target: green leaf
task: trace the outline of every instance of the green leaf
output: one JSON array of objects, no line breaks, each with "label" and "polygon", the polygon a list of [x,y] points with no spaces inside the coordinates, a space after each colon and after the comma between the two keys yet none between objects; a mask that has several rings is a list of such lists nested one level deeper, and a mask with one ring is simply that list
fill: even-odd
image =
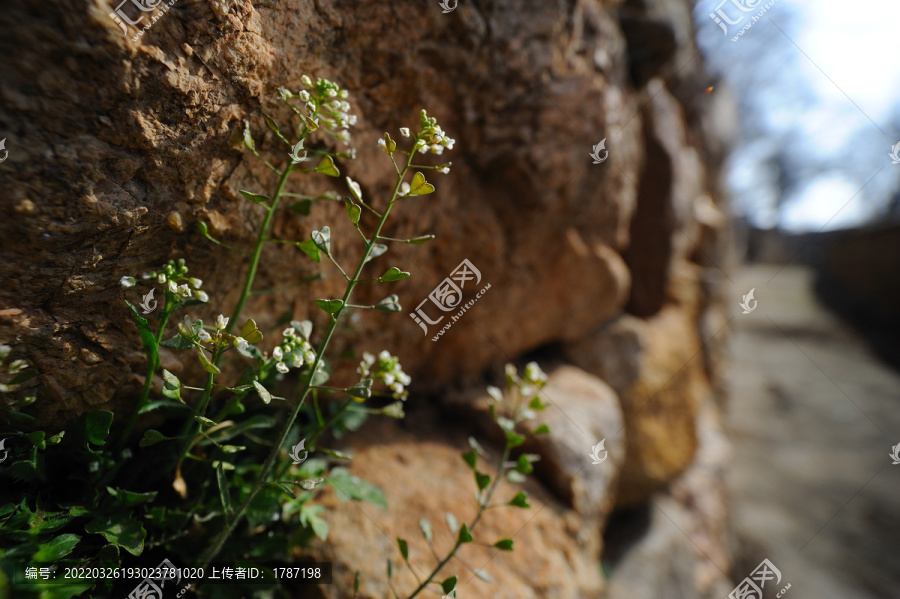
[{"label": "green leaf", "polygon": [[470,468],[474,470],[476,466],[477,460],[477,453],[473,450],[466,452],[462,453],[462,457],[467,464],[468,464]]},{"label": "green leaf", "polygon": [[358,595],[360,584],[360,569],[355,572],[353,588],[354,597],[355,599]]},{"label": "green leaf", "polygon": [[100,534],[110,542],[115,544],[124,549],[133,555],[138,556],[142,553],[144,546],[144,540],[147,534],[140,522],[131,519],[128,515],[117,513],[110,515],[106,514],[98,516],[85,525],[85,531],[91,534]]},{"label": "green leaf", "polygon": [[113,412],[107,411],[93,411],[83,415],[83,430],[86,440],[91,444],[100,446],[104,445],[110,429],[113,419]]},{"label": "green leaf", "polygon": [[533,431],[532,430],[532,434],[537,435],[547,434],[551,433],[549,428],[546,424],[542,424]]},{"label": "green leaf", "polygon": [[[143,414],[160,408],[167,408],[171,409],[175,408],[180,409],[190,409],[187,405],[183,403],[161,400],[156,400],[148,403],[139,410],[139,414]],[[163,395],[169,397],[166,392],[166,389],[163,389]]]},{"label": "green leaf", "polygon": [[288,145],[291,146],[290,142],[283,136],[277,124],[272,117],[263,112],[262,114],[267,125],[278,137]]},{"label": "green leaf", "polygon": [[383,282],[391,282],[404,279],[410,276],[410,272],[402,271],[396,267],[392,267],[382,275],[379,280]]},{"label": "green leaf", "polygon": [[26,437],[36,447],[41,450],[46,450],[45,431],[34,431],[34,432],[27,434]]},{"label": "green leaf", "polygon": [[459,543],[463,544],[472,542],[473,538],[467,527],[467,526],[464,522],[459,530],[458,539]]},{"label": "green leaf", "polygon": [[248,319],[242,328],[240,336],[245,339],[248,343],[255,344],[261,342],[263,339],[263,335],[259,330],[256,322],[252,319]]},{"label": "green leaf", "polygon": [[371,398],[371,391],[372,379],[365,379],[347,390],[348,395],[365,400]]},{"label": "green leaf", "polygon": [[227,480],[221,463],[219,463],[216,468],[216,475],[220,498],[225,513],[230,514],[232,513],[231,499]]},{"label": "green leaf", "polygon": [[491,481],[491,477],[489,475],[475,471],[475,475],[476,483],[480,492],[483,490],[489,485]]},{"label": "green leaf", "polygon": [[442,589],[444,593],[449,593],[455,589],[458,580],[456,576],[451,576],[440,583]]},{"label": "green leaf", "polygon": [[318,248],[313,240],[308,240],[303,242],[299,242],[295,244],[302,251],[316,262],[319,263],[321,262],[321,258],[320,253]]},{"label": "green leaf", "polygon": [[173,338],[161,341],[160,346],[178,350],[187,350],[193,348],[194,344],[191,340],[184,337],[179,334],[174,337]]},{"label": "green leaf", "polygon": [[535,395],[529,403],[529,408],[538,411],[544,410],[546,407],[546,405],[542,403],[539,397]]},{"label": "green leaf", "polygon": [[148,321],[140,314],[135,306],[126,300],[126,303],[132,312],[137,327],[148,358],[154,366],[159,364],[158,350],[155,337],[149,326]]},{"label": "green leaf", "polygon": [[64,557],[70,553],[78,543],[81,537],[74,534],[64,534],[55,537],[48,542],[42,543],[39,550],[32,556],[31,560],[38,562],[54,562]]},{"label": "green leaf", "polygon": [[358,224],[361,214],[361,210],[360,206],[348,199],[344,199],[345,207],[349,218],[354,224]]},{"label": "green leaf", "polygon": [[117,502],[124,506],[129,507],[152,502],[157,496],[157,491],[147,492],[135,492],[122,489],[116,489],[111,487],[107,487],[107,492],[115,498]]},{"label": "green leaf", "polygon": [[194,420],[199,423],[203,426],[212,427],[217,425],[218,423],[208,418],[199,415],[195,415]]},{"label": "green leaf", "polygon": [[527,459],[525,455],[520,455],[517,460],[515,467],[514,467],[517,472],[524,474],[528,474],[532,473],[533,469],[531,462]]},{"label": "green leaf", "polygon": [[531,507],[527,500],[527,497],[524,492],[520,492],[510,500],[508,505],[526,509]]},{"label": "green leaf", "polygon": [[389,580],[392,578],[393,570],[392,562],[389,557],[387,560],[386,566],[387,572],[387,576]]},{"label": "green leaf", "polygon": [[425,195],[433,193],[436,189],[431,184],[427,182],[424,176],[421,172],[416,172],[414,175],[410,184],[410,190],[408,194],[409,196]]},{"label": "green leaf", "polygon": [[299,514],[300,520],[302,524],[311,528],[316,536],[323,541],[327,540],[328,528],[327,522],[323,519],[318,517],[318,513],[324,511],[324,507],[319,505],[308,505],[304,504],[301,508]]},{"label": "green leaf", "polygon": [[387,508],[387,503],[382,492],[377,487],[366,481],[350,473],[347,469],[341,467],[337,467],[332,469],[329,476],[326,481],[334,490],[339,499],[343,501],[348,499],[361,500],[383,508]]},{"label": "green leaf", "polygon": [[368,257],[366,259],[366,263],[384,254],[388,250],[388,246],[384,244],[377,243],[373,245]]},{"label": "green leaf", "polygon": [[386,131],[384,134],[385,145],[385,149],[390,153],[396,150],[396,144],[391,138]]},{"label": "green leaf", "polygon": [[293,203],[287,206],[287,209],[307,217],[310,213],[313,200],[309,199],[305,199]]},{"label": "green leaf", "polygon": [[239,193],[247,199],[259,204],[267,205],[271,198],[266,195],[257,194],[244,190],[239,190]]},{"label": "green leaf", "polygon": [[398,537],[397,542],[402,556],[405,562],[409,562],[408,547],[407,542],[403,539]]},{"label": "green leaf", "polygon": [[419,526],[423,536],[427,542],[432,542],[432,529],[429,521],[422,517],[419,521]]},{"label": "green leaf", "polygon": [[149,429],[144,432],[144,434],[139,444],[140,447],[147,447],[163,441],[172,440],[154,429]]},{"label": "green leaf", "polygon": [[326,226],[320,230],[313,230],[311,234],[311,239],[319,250],[327,254],[331,253],[330,243],[331,237],[330,227]]},{"label": "green leaf", "polygon": [[352,460],[352,456],[338,450],[331,449],[323,447],[316,447],[316,451],[326,454],[337,459],[346,460]]},{"label": "green leaf", "polygon": [[255,380],[252,383],[257,391],[260,397],[265,404],[270,404],[272,397],[270,393],[262,384]]},{"label": "green leaf", "polygon": [[409,240],[408,243],[415,245],[420,245],[428,242],[435,239],[435,235],[431,234],[416,237]]},{"label": "green leaf", "polygon": [[225,442],[251,429],[274,429],[277,423],[274,418],[262,414],[258,414],[248,419],[233,426],[217,430],[213,433],[214,437],[217,442]]},{"label": "green leaf", "polygon": [[173,388],[181,388],[182,384],[176,375],[165,369],[163,369],[162,374],[165,383]]},{"label": "green leaf", "polygon": [[252,152],[256,153],[255,145],[250,132],[249,122],[245,120],[244,123],[245,124],[243,132],[243,141],[246,147],[252,151]]},{"label": "green leaf", "polygon": [[374,307],[374,309],[385,312],[400,312],[402,308],[399,303],[399,298],[395,293],[377,303]]},{"label": "green leaf", "polygon": [[506,434],[507,445],[510,449],[521,445],[525,442],[525,438],[511,431],[507,431]]},{"label": "green leaf", "polygon": [[508,538],[507,539],[503,539],[493,544],[493,546],[504,551],[513,551],[513,540]]},{"label": "green leaf", "polygon": [[459,523],[457,519],[451,512],[446,512],[445,518],[448,528],[451,533],[456,533],[459,528]]},{"label": "green leaf", "polygon": [[343,300],[339,299],[315,299],[315,302],[318,307],[329,314],[333,314],[337,312],[342,308],[343,304]]},{"label": "green leaf", "polygon": [[217,366],[212,363],[206,355],[203,349],[198,348],[197,354],[200,362],[203,367],[208,373],[213,374],[219,374],[220,370]]},{"label": "green leaf", "polygon": [[332,177],[339,177],[340,173],[335,165],[331,156],[327,155],[326,154],[313,171]]}]

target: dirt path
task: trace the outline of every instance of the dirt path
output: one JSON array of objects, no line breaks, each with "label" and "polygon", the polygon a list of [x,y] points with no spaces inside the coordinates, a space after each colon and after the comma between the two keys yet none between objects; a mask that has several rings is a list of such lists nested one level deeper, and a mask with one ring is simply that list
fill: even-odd
[{"label": "dirt path", "polygon": [[888,457],[892,446],[900,442],[900,375],[881,363],[855,333],[817,303],[811,292],[812,272],[802,267],[787,267],[776,275],[779,267],[749,266],[734,279],[742,295],[754,287],[758,308],[744,316],[738,307],[732,344],[731,393],[728,416],[735,456],[729,479],[739,551],[745,558],[740,575],[745,576],[766,556],[783,573],[782,585],[792,583],[785,598],[848,599],[877,599],[900,598],[900,468]]}]

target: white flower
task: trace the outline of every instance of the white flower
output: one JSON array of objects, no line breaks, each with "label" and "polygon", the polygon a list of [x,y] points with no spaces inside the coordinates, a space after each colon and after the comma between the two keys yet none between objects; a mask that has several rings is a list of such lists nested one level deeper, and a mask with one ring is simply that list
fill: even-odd
[{"label": "white flower", "polygon": [[235,347],[239,350],[246,350],[249,344],[248,344],[247,340],[241,337],[236,337],[233,342]]},{"label": "white flower", "polygon": [[404,390],[404,386],[398,382],[395,382],[390,385],[389,384],[390,389],[396,393],[402,393]]},{"label": "white flower", "polygon": [[162,273],[158,275],[157,279],[160,284],[164,284],[167,282],[167,278],[165,274],[163,273]]},{"label": "white flower", "polygon": [[526,379],[533,383],[543,382],[547,382],[547,375],[544,373],[536,362],[531,362],[526,365],[523,375]]},{"label": "white flower", "polygon": [[342,106],[341,101],[337,100],[335,100],[330,103],[331,108],[335,111],[340,111]]},{"label": "white flower", "polygon": [[280,361],[276,363],[276,368],[280,373],[285,374],[289,372],[289,367],[282,362]]},{"label": "white flower", "polygon": [[10,364],[8,368],[8,373],[12,375],[18,374],[22,370],[28,367],[27,362],[22,359],[17,359]]},{"label": "white flower", "polygon": [[304,363],[301,355],[295,353],[295,354],[292,355],[292,365],[294,368],[298,368],[302,367]]},{"label": "white flower", "polygon": [[397,376],[398,381],[404,385],[404,386],[408,386],[411,382],[411,377],[405,373],[404,372],[400,372]]},{"label": "white flower", "polygon": [[178,287],[175,281],[173,280],[169,280],[168,283],[168,289],[172,294],[177,293],[178,289]]},{"label": "white flower", "polygon": [[357,153],[356,148],[350,148],[347,152],[346,154],[349,159],[351,159],[355,160],[357,156]]},{"label": "white flower", "polygon": [[442,143],[448,150],[452,150],[455,144],[455,140],[452,138],[447,137],[443,139]]},{"label": "white flower", "polygon": [[123,287],[128,288],[132,287],[136,284],[136,280],[132,277],[124,276],[120,279],[120,283]]},{"label": "white flower", "polygon": [[350,135],[348,131],[346,130],[342,130],[337,134],[337,138],[342,142],[345,144],[349,144],[350,140]]},{"label": "white flower", "polygon": [[207,293],[205,291],[199,290],[196,294],[197,298],[202,302],[207,302],[209,301],[209,297]]},{"label": "white flower", "polygon": [[389,352],[386,350],[382,350],[379,354],[378,356],[379,360],[389,360],[391,356]]},{"label": "white flower", "polygon": [[340,110],[346,113],[350,110],[350,106],[349,102],[343,101],[342,100]]},{"label": "white flower", "polygon": [[410,184],[407,182],[403,182],[401,185],[400,189],[400,193],[403,197],[404,196],[408,194],[411,188]]},{"label": "white flower", "polygon": [[308,350],[303,353],[303,358],[306,363],[312,365],[315,360],[315,354],[312,350]]},{"label": "white flower", "polygon": [[225,317],[221,314],[218,314],[216,321],[216,328],[220,330],[224,330],[227,326],[229,321],[229,317]]},{"label": "white flower", "polygon": [[429,147],[427,144],[423,143],[422,144],[418,146],[418,149],[419,153],[424,154],[428,152]]},{"label": "white flower", "polygon": [[329,97],[337,97],[337,91],[333,89],[329,89],[326,91],[326,95]]},{"label": "white flower", "polygon": [[346,177],[346,181],[349,188],[351,192],[354,196],[357,201],[362,201],[362,194],[360,186],[357,182],[353,180],[349,177]]},{"label": "white flower", "polygon": [[378,146],[386,150],[387,146],[386,142],[384,138],[379,138],[377,142]]},{"label": "white flower", "polygon": [[177,287],[178,292],[182,297],[187,298],[192,297],[192,293],[190,288],[187,284],[183,284]]},{"label": "white flower", "polygon": [[523,398],[528,399],[534,397],[537,391],[535,387],[529,384],[525,384],[520,387],[520,392]]},{"label": "white flower", "polygon": [[296,331],[293,327],[289,327],[285,329],[284,329],[282,333],[283,337],[292,337],[296,336]]},{"label": "white flower", "polygon": [[403,409],[403,404],[400,402],[395,402],[389,405],[382,408],[381,413],[386,416],[393,418],[402,419],[405,415]]},{"label": "white flower", "polygon": [[437,170],[443,174],[448,174],[450,171],[449,167],[443,167]]},{"label": "white flower", "polygon": [[383,381],[385,385],[390,386],[394,384],[395,382],[395,376],[391,373],[385,373]]},{"label": "white flower", "polygon": [[487,392],[491,399],[498,403],[502,403],[502,394],[500,389],[494,386],[487,386]]},{"label": "white flower", "polygon": [[3,345],[0,345],[0,358],[6,358],[9,354],[11,350],[10,346],[5,344],[1,344]]},{"label": "white flower", "polygon": [[437,144],[433,144],[432,146],[431,144],[431,152],[439,155],[443,153],[444,147],[441,145]]},{"label": "white flower", "polygon": [[302,101],[304,102],[308,102],[310,98],[310,95],[307,91],[303,90],[304,91],[300,91],[297,97]]},{"label": "white flower", "polygon": [[273,358],[278,361],[281,361],[283,357],[283,351],[280,346],[276,346],[273,350]]},{"label": "white flower", "polygon": [[312,86],[312,82],[310,78],[306,75],[301,76],[301,83],[305,86],[310,87]]},{"label": "white flower", "polygon": [[305,106],[310,114],[311,112],[311,114],[316,112],[316,106],[314,102],[312,101],[308,101],[305,105]]},{"label": "white flower", "polygon": [[89,463],[89,471],[92,472],[97,472],[99,471],[99,467],[100,465],[98,461],[93,461]]},{"label": "white flower", "polygon": [[408,137],[410,136],[410,132],[409,128],[405,127],[403,127],[399,129],[401,137]]},{"label": "white flower", "polygon": [[199,289],[202,285],[202,280],[195,278],[190,278],[189,281],[190,285],[196,289]]},{"label": "white flower", "polygon": [[440,131],[435,133],[432,137],[432,141],[435,143],[440,143],[443,138],[444,138],[443,134],[444,133]]},{"label": "white flower", "polygon": [[375,357],[371,354],[367,352],[363,352],[363,361],[368,365],[373,365],[375,361]]},{"label": "white flower", "polygon": [[348,117],[348,121],[350,126],[355,126],[357,123],[357,115],[349,115]]},{"label": "white flower", "polygon": [[292,94],[288,90],[283,87],[279,87],[277,90],[277,93],[280,100],[284,101],[290,98]]},{"label": "white flower", "polygon": [[348,91],[346,90],[341,90],[339,94],[340,97],[345,99],[346,98],[348,97]]},{"label": "white flower", "polygon": [[210,341],[211,337],[209,333],[205,330],[201,329],[198,334],[198,338],[203,342],[207,342]]}]

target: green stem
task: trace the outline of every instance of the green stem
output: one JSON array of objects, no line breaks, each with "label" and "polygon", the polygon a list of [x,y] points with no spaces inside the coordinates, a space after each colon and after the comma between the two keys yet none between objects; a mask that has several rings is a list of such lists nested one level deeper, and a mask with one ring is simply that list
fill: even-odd
[{"label": "green stem", "polygon": [[239,319],[247,298],[251,295],[252,287],[269,227],[275,213],[280,197],[292,170],[288,165],[281,175],[278,185],[270,203],[267,207],[267,211],[258,235],[255,247],[251,256],[243,289],[227,326],[225,332],[230,333],[236,325]]},{"label": "green stem", "polygon": [[[503,464],[507,461],[510,452],[510,448],[507,444],[497,466],[497,475],[489,488],[483,502],[480,504],[478,512],[472,522],[468,527],[470,533],[472,532],[489,505],[492,497],[503,476]],[[457,540],[452,549],[444,559],[440,561],[431,573],[420,586],[415,589],[408,599],[412,599],[418,595],[427,586],[446,564],[454,557],[457,551],[462,544],[457,534]]]},{"label": "green stem", "polygon": [[[218,554],[246,512],[250,504],[264,484],[287,437],[310,391],[312,381],[323,359],[325,351],[337,326],[338,321],[346,306],[379,235],[396,200],[399,189],[411,162],[412,154],[406,166],[398,177],[389,202],[360,260],[353,277],[349,281],[343,297],[342,307],[332,316],[331,322],[318,349],[315,361],[310,370],[309,379],[304,383],[300,396],[283,425],[277,440],[262,467],[257,479],[244,500],[201,559],[203,566],[208,565]],[[286,179],[285,175],[273,200],[273,206]],[[264,239],[265,232],[261,230],[260,239]],[[258,247],[255,254],[258,263]],[[239,309],[234,313],[239,315]]]}]

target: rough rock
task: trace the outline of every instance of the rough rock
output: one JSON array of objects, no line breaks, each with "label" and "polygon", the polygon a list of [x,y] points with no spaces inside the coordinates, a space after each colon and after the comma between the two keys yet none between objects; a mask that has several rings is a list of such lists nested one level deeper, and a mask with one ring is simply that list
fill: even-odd
[{"label": "rough rock", "polygon": [[[437,554],[443,557],[456,540],[445,523],[445,512],[451,512],[462,522],[471,522],[477,510],[474,495],[476,488],[472,473],[459,455],[468,449],[464,427],[436,427],[434,422],[398,425],[380,420],[352,437],[349,452],[355,456],[350,470],[383,489],[389,509],[351,501],[341,502],[328,489],[321,494],[321,504],[326,506],[330,529],[327,542],[315,541],[307,555],[334,563],[334,584],[320,588],[323,598],[336,599],[350,598],[355,570],[361,569],[360,598],[371,599],[391,596],[386,577],[386,561],[389,557],[394,565],[394,587],[404,597],[417,587],[414,577],[403,563],[395,540],[398,536],[408,541],[410,561],[419,576],[426,576],[438,563],[419,531],[419,518],[430,520]],[[436,580],[458,575],[458,597],[494,597],[502,599],[600,597],[604,584],[597,564],[600,529],[584,530],[579,516],[531,480],[524,485],[532,507],[526,510],[509,507],[489,510],[474,529],[475,540],[490,544],[502,538],[514,538],[514,552],[508,553],[475,544],[464,545],[458,556],[473,568],[483,568],[494,582],[489,583],[476,578],[455,560],[440,570]],[[508,501],[519,489],[504,482],[495,496],[498,501]]]}]

